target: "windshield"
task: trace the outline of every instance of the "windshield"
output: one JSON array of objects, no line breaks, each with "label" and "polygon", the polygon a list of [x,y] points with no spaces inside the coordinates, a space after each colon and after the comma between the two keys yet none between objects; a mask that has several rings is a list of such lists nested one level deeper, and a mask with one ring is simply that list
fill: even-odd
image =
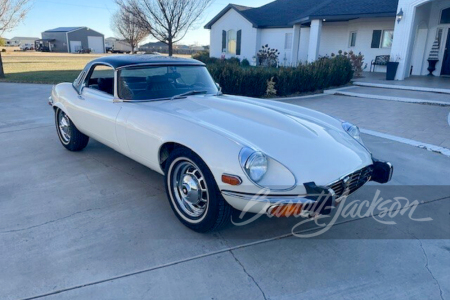
[{"label": "windshield", "polygon": [[121,99],[126,100],[149,100],[171,98],[178,95],[188,93],[192,91],[201,91],[206,94],[217,94],[218,90],[212,78],[207,70],[205,66],[141,66],[139,67],[131,67],[120,70],[118,81],[118,94]]}]

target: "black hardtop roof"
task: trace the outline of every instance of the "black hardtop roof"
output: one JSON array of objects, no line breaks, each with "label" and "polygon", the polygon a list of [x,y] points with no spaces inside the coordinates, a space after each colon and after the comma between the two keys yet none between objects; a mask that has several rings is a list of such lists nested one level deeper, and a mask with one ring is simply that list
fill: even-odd
[{"label": "black hardtop roof", "polygon": [[106,56],[95,59],[90,62],[90,65],[95,64],[104,64],[112,66],[115,69],[121,68],[127,66],[150,65],[154,64],[159,65],[163,64],[166,65],[205,65],[201,62],[193,59],[174,57],[172,57],[157,55],[115,55],[111,56]]}]

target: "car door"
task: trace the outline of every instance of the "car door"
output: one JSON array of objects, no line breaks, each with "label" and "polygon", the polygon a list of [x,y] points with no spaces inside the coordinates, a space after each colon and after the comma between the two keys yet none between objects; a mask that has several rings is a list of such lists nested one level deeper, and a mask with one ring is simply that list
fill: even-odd
[{"label": "car door", "polygon": [[79,130],[91,137],[113,148],[118,148],[118,141],[116,131],[116,119],[122,107],[120,103],[114,102],[114,92],[115,72],[113,68],[101,64],[97,64],[92,66],[87,75],[80,90],[78,97],[74,101],[74,106],[70,114],[75,124]]}]

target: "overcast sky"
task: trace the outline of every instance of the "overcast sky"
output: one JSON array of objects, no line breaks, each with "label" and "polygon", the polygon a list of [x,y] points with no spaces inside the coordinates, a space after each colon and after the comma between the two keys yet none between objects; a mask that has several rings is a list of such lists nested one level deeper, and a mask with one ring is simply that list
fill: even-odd
[{"label": "overcast sky", "polygon": [[[5,34],[5,38],[11,38],[15,36],[36,37],[41,37],[41,32],[50,29],[58,27],[65,27],[86,26],[102,33],[107,37],[114,36],[110,27],[110,17],[118,8],[113,0],[34,0],[32,8],[24,22],[12,31]],[[215,0],[205,12],[199,25],[198,28],[191,30],[182,42],[184,44],[192,44],[197,43],[201,45],[209,45],[209,31],[202,27],[228,4],[227,0]],[[237,2],[241,5],[256,7],[272,2],[272,0],[241,0]]]}]

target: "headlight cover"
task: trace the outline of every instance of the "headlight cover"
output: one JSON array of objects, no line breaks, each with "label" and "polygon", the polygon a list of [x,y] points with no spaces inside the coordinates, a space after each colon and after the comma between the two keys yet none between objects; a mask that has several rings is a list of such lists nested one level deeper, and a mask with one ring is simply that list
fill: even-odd
[{"label": "headlight cover", "polygon": [[249,177],[255,182],[257,183],[262,180],[267,171],[268,164],[266,156],[261,152],[254,152],[254,153],[250,155],[245,164],[244,168]]},{"label": "headlight cover", "polygon": [[348,122],[342,122],[342,126],[345,131],[352,137],[362,145],[365,147],[361,137],[359,128],[355,125],[352,124]]},{"label": "headlight cover", "polygon": [[267,188],[273,191],[286,191],[295,188],[297,182],[295,177],[289,169],[276,160],[257,150],[245,146],[240,152],[239,157],[240,164],[247,177],[252,183],[261,188]]}]

